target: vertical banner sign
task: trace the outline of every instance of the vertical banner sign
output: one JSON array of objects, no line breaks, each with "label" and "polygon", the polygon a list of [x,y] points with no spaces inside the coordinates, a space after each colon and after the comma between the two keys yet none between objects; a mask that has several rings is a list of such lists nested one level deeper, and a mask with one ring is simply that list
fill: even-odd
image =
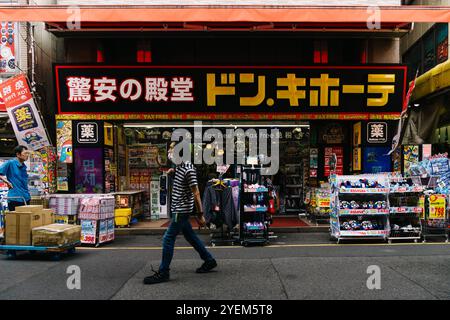
[{"label": "vertical banner sign", "polygon": [[446,199],[445,195],[439,194],[435,195],[431,195],[429,198],[429,219],[445,219],[446,201]]},{"label": "vertical banner sign", "polygon": [[1,31],[0,54],[0,74],[8,74],[16,72],[16,57],[15,59],[16,51],[16,36],[17,24],[13,22],[6,22],[2,21],[1,24]]},{"label": "vertical banner sign", "polygon": [[72,148],[72,121],[68,120],[69,121],[65,121],[57,120],[56,125],[57,145],[58,161],[64,163],[73,163]]},{"label": "vertical banner sign", "polygon": [[310,177],[313,178],[317,178],[318,164],[318,149],[316,148],[311,148],[310,151],[310,166],[309,164],[310,170]]},{"label": "vertical banner sign", "polygon": [[38,150],[46,146],[50,146],[50,144],[40,116],[38,112],[25,75],[22,74],[9,79],[0,84],[0,90],[10,119],[17,139],[19,144],[24,144],[30,149],[34,151]]},{"label": "vertical banner sign", "polygon": [[359,123],[354,124],[353,129],[353,146],[360,146],[361,144],[362,139],[362,135],[361,126],[362,126],[361,122],[357,122]]},{"label": "vertical banner sign", "polygon": [[105,146],[109,146],[113,147],[114,145],[113,126],[112,124],[104,122],[104,142]]},{"label": "vertical banner sign", "polygon": [[353,149],[353,170],[356,171],[360,171],[361,169],[361,148],[359,147]]},{"label": "vertical banner sign", "polygon": [[76,148],[74,156],[75,160],[75,185],[76,193],[103,193],[103,148]]},{"label": "vertical banner sign", "polygon": [[336,166],[336,174],[339,175],[343,175],[343,148],[341,147],[328,147],[330,148],[325,148],[325,170],[324,174],[326,177],[330,176],[331,170],[330,165],[330,161],[334,153],[336,156],[337,161]]}]

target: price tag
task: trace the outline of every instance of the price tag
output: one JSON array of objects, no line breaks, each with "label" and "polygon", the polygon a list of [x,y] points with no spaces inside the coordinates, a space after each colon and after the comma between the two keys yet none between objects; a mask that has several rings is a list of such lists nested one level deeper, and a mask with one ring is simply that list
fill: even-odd
[{"label": "price tag", "polygon": [[445,195],[431,195],[429,198],[429,219],[445,219],[446,202],[446,198]]}]

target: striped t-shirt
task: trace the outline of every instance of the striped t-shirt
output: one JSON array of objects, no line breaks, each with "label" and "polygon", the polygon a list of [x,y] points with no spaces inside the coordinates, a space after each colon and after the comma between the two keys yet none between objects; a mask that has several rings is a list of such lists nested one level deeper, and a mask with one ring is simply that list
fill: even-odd
[{"label": "striped t-shirt", "polygon": [[194,207],[194,196],[191,190],[191,187],[198,185],[196,174],[196,170],[192,163],[188,162],[184,162],[177,166],[175,171],[175,175],[173,181],[171,200],[171,214],[192,214]]}]

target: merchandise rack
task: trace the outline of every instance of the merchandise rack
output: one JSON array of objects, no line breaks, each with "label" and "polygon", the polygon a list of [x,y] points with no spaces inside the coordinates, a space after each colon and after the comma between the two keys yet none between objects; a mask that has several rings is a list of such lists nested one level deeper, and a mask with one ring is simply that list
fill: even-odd
[{"label": "merchandise rack", "polygon": [[[387,175],[381,174],[377,175],[335,176],[332,187],[330,223],[331,239],[340,243],[341,240],[348,239],[357,239],[378,238],[386,240],[389,234],[389,192]],[[341,184],[345,184],[349,182],[354,185],[359,184],[361,180],[376,181],[382,186],[372,187],[365,186],[357,187],[341,187]],[[353,203],[355,207],[349,208],[344,208],[345,202],[349,203]],[[374,203],[381,207],[374,208]],[[366,204],[372,203],[371,207]]]},{"label": "merchandise rack", "polygon": [[[247,246],[250,244],[269,244],[269,216],[268,212],[269,204],[269,192],[268,188],[262,185],[262,178],[260,168],[255,168],[251,166],[242,166],[241,187],[240,212],[240,241],[243,246]],[[261,207],[249,208],[245,205],[248,205],[253,201],[255,197],[258,198],[257,203],[264,204]],[[246,223],[261,223],[262,228],[256,227],[253,229],[246,228]],[[248,186],[256,183],[260,186],[256,188],[251,188]]]},{"label": "merchandise rack", "polygon": [[405,178],[400,175],[391,175],[389,178],[390,187],[389,196],[390,209],[389,210],[390,215],[389,218],[391,230],[387,241],[392,244],[392,240],[412,240],[417,243],[421,239],[422,233],[421,216],[423,212],[423,208],[420,204],[423,193],[425,188],[417,183],[421,181],[420,179],[415,179],[416,183],[415,184],[411,178]]}]

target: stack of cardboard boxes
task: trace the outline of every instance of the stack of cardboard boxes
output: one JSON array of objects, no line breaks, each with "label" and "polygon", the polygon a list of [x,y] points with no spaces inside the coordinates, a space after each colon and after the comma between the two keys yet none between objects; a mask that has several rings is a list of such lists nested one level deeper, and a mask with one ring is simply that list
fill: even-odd
[{"label": "stack of cardboard boxes", "polygon": [[[44,209],[42,205],[31,205],[27,206],[16,207],[16,211],[7,213],[5,217],[5,225],[6,229],[5,236],[5,241],[6,245],[18,245],[22,246],[39,245],[44,245],[41,243],[46,243],[46,245],[52,245],[52,240],[45,241],[42,237],[43,232],[40,228],[44,226],[47,228],[45,232],[51,238],[53,233],[52,231],[59,233],[60,237],[64,238],[65,237],[71,240],[75,239],[79,241],[81,232],[81,228],[78,226],[69,226],[73,229],[67,228],[59,228],[58,225],[54,224],[54,213],[52,209]],[[57,240],[54,245],[59,245],[62,240]]]}]

